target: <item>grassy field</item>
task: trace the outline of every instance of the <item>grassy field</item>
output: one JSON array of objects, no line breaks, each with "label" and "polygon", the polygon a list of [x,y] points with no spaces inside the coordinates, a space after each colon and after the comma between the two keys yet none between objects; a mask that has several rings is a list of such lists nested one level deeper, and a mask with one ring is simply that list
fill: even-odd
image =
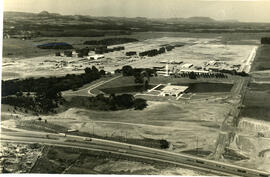
[{"label": "grassy field", "polygon": [[[251,69],[252,73],[252,80],[249,85],[243,103],[245,106],[241,114],[242,117],[248,117],[253,118],[257,120],[261,120],[270,121],[270,109],[269,111],[270,103],[270,83],[269,85],[270,77],[269,73],[270,67],[270,45],[261,45],[258,49],[257,54]],[[259,82],[260,83],[256,83],[257,79]],[[260,82],[261,80],[262,82],[261,84]]]},{"label": "grassy field", "polygon": [[33,57],[47,55],[54,52],[53,50],[47,50],[37,48],[36,45],[40,43],[33,41],[35,40],[29,40],[11,39],[4,39],[3,42],[3,57],[14,58],[18,59],[23,58]]},{"label": "grassy field", "polygon": [[[190,86],[189,91],[193,93],[217,92],[230,92],[231,89],[233,84],[231,79],[233,79],[233,76],[229,79],[214,79],[200,78],[196,80],[194,80],[186,78],[181,78],[167,77],[159,76],[157,77],[151,77],[150,80],[150,84],[149,89],[159,84],[166,84],[170,83],[173,85]],[[142,92],[142,86],[139,84],[135,84],[133,75],[129,77],[121,77],[117,79],[100,86],[96,88],[96,90],[100,90],[108,94],[115,93],[130,93],[134,94],[137,92]]]},{"label": "grassy field", "polygon": [[257,120],[261,120],[270,121],[270,108],[269,110],[270,102],[270,84],[256,84],[253,83],[252,85],[251,83],[247,92],[243,103],[245,106],[240,116],[253,118]]}]

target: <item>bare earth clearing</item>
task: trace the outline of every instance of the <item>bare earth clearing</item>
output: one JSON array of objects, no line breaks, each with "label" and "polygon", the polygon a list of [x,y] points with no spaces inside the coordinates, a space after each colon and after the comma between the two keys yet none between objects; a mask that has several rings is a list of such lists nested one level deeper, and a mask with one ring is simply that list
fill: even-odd
[{"label": "bare earth clearing", "polygon": [[[96,111],[76,108],[72,108],[49,115],[41,115],[42,120],[47,120],[51,129],[60,132],[59,126],[65,129],[74,129],[96,135],[143,139],[149,138],[156,139],[165,139],[170,142],[170,147],[167,151],[181,152],[198,148],[200,152],[215,153],[219,135],[222,126],[227,117],[232,116],[234,110],[240,99],[244,78],[236,76],[230,76],[226,79],[199,79],[195,81],[187,78],[169,78],[155,77],[150,79],[150,84],[169,83],[177,84],[190,83],[216,83],[231,84],[232,88],[228,91],[208,91],[186,94],[187,99],[177,99],[170,97],[155,97],[142,93],[132,93],[136,96],[147,99],[148,107],[142,111],[136,110],[106,111]],[[211,60],[217,60],[227,62],[231,64],[241,64],[249,67],[251,63],[248,59],[258,42],[256,38],[249,41],[248,45],[242,45],[243,41],[225,40],[230,39],[227,35],[222,37],[218,36],[201,38],[187,38],[164,35],[161,39],[156,37],[135,43],[124,44],[125,52],[117,52],[106,54],[100,65],[107,71],[113,71],[127,64],[133,67],[143,67],[164,66],[158,62],[164,60],[182,61],[186,63],[191,63],[195,66],[200,66]],[[84,68],[96,64],[84,59],[61,57],[56,57],[50,54],[26,59],[3,58],[3,79],[48,76],[57,76],[74,73],[82,73]],[[252,167],[256,164],[255,168],[269,171],[269,151],[265,151],[269,145],[269,137],[265,133],[265,137],[257,138],[257,124],[247,117],[241,119],[234,141],[230,146],[238,152],[248,156],[249,160],[235,161],[224,158],[218,160]],[[105,172],[119,174],[123,173],[140,174],[185,175],[198,175],[197,172],[169,167],[165,169],[156,169],[152,166],[134,162],[120,160],[116,162],[109,160],[93,166],[89,172],[85,166],[92,164],[85,158],[85,164],[75,165],[69,168],[65,168],[65,172],[70,173],[82,172],[93,173]],[[77,91],[67,91],[62,93],[64,97],[68,99],[73,96],[90,96],[99,92],[103,89],[115,87],[119,84],[133,85],[133,80],[117,76],[100,79],[83,87]],[[14,127],[30,120],[37,120],[38,117],[19,111],[14,112],[11,106],[2,105],[2,125]],[[146,57],[141,59],[137,57],[125,58],[126,51],[140,51],[157,48],[164,44],[170,44],[176,42],[182,43],[186,46],[176,48],[172,51],[153,57]],[[128,173],[123,166],[127,163],[131,167]],[[252,75],[261,75],[266,71],[256,72],[252,71]],[[38,126],[33,124],[29,126],[36,130]],[[67,64],[57,68],[63,61]],[[61,153],[66,150],[60,150],[56,153]],[[59,165],[59,161],[54,163]],[[270,74],[266,72],[265,76]],[[111,171],[108,169],[117,169]],[[263,122],[264,126],[268,125]]]}]

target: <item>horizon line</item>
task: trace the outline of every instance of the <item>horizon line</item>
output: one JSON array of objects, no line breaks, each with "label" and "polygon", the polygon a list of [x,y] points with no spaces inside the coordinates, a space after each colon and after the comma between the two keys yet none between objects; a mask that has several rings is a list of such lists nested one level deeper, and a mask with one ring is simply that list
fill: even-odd
[{"label": "horizon line", "polygon": [[[27,13],[38,14],[44,11],[48,12],[50,14],[58,14],[62,16],[83,16],[100,17],[105,17],[122,18],[138,18],[155,19],[185,19],[197,17],[205,18],[209,18],[217,22],[236,21],[236,23],[270,23],[270,22],[263,21],[265,22],[259,21],[243,21],[236,19],[229,18],[227,19],[215,19],[214,17],[206,16],[198,16],[180,17],[152,17],[138,16],[134,17],[116,16],[108,16],[102,15],[104,16],[95,15],[95,16],[88,14],[89,15],[83,14],[63,14],[55,12],[50,12],[46,10],[43,10],[39,12],[20,11],[7,10],[3,10],[4,14],[6,12],[10,12]],[[199,0],[202,1],[240,1],[238,0]],[[250,0],[252,1],[257,1],[257,0]],[[264,0],[258,0],[260,1],[266,1]],[[268,1],[270,2],[270,0],[265,0]],[[244,1],[246,0],[242,0]]]}]

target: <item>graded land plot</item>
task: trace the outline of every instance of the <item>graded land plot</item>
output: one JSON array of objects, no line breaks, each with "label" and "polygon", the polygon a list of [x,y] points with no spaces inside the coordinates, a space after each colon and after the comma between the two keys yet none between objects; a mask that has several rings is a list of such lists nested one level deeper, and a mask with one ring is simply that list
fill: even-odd
[{"label": "graded land plot", "polygon": [[93,64],[92,64],[87,61],[83,60],[79,61],[80,59],[76,58],[64,57],[56,57],[52,55],[49,55],[45,56],[41,56],[27,59],[19,60],[13,60],[9,58],[3,58],[2,65],[2,73],[3,75],[2,80],[21,78],[36,77],[63,76],[67,74],[80,74],[84,72],[84,68],[93,66]]},{"label": "graded land plot", "polygon": [[[122,44],[126,49],[123,51],[117,51],[104,54],[105,58],[95,61],[84,58],[70,57],[54,57],[55,51],[49,50],[44,50],[45,55],[31,57],[15,57],[15,58],[8,56],[3,58],[2,67],[3,79],[9,79],[31,77],[61,76],[67,74],[75,74],[84,72],[84,68],[93,66],[94,65],[101,69],[111,72],[115,71],[116,69],[120,69],[125,65],[130,65],[133,67],[144,67],[165,66],[159,62],[164,60],[169,61],[182,61],[183,64],[190,63],[196,66],[203,66],[204,62],[212,60],[218,60],[226,62],[232,65],[235,64],[243,64],[248,57],[251,50],[256,45],[238,45],[224,44],[221,42],[222,38],[206,38],[172,37],[163,37],[159,38],[154,38],[143,40],[138,42]],[[128,57],[124,54],[129,51],[134,51],[139,52],[151,49],[157,49],[168,44],[184,44],[184,46],[176,48],[163,54],[152,57],[142,57],[134,56]],[[31,50],[42,50],[40,49],[36,49],[36,44],[33,45]],[[81,42],[81,38],[73,38],[75,39]],[[88,55],[94,55],[93,51]],[[30,47],[32,45],[30,44],[25,45]],[[26,41],[26,43],[31,43],[31,41]],[[68,39],[65,41],[72,40],[73,39]],[[21,44],[23,41],[19,41]],[[11,46],[16,44],[10,44]]]},{"label": "graded land plot", "polygon": [[[116,37],[114,36],[106,36],[102,37],[41,37],[35,38],[31,40],[11,39],[3,39],[3,56],[6,57],[14,58],[18,59],[23,58],[33,57],[46,55],[54,51],[49,50],[45,50],[39,49],[35,45],[52,42],[66,42],[76,47],[87,47],[82,43],[88,40],[100,40],[105,38]],[[118,37],[134,38],[142,41],[148,39],[152,39],[164,37],[179,37],[202,38],[220,38],[223,44],[241,44],[245,45],[248,44],[253,45],[259,44],[260,38],[269,35],[269,33],[255,33],[251,34],[243,33],[199,33],[179,32],[134,32],[130,35],[118,35]]]},{"label": "graded land plot", "polygon": [[[86,110],[73,108],[54,116],[48,116],[42,117],[50,122],[67,127],[69,129],[76,129],[82,132],[94,133],[101,136],[127,136],[128,138],[151,139],[165,139],[171,143],[171,150],[178,152],[183,150],[196,148],[196,140],[198,139],[198,147],[214,152],[216,138],[219,128],[225,117],[224,116],[229,113],[230,106],[225,104],[221,101],[217,100],[208,100],[203,103],[199,102],[199,103],[188,104],[185,102],[179,103],[154,102],[147,101],[148,106],[145,110],[141,111],[132,110],[112,111],[107,112]],[[216,109],[208,110],[212,107]],[[204,133],[204,137],[199,136]]]},{"label": "graded land plot", "polygon": [[238,125],[238,129],[235,136],[233,143],[231,143],[230,147],[245,155],[249,157],[249,160],[242,161],[237,163],[237,164],[251,168],[254,167],[261,170],[270,171],[269,164],[270,160],[269,156],[270,136],[270,120],[269,118],[270,114],[269,110],[270,104],[270,88],[269,55],[270,47],[266,45],[262,45],[258,48],[257,53],[251,68],[250,82],[249,83],[246,90],[245,95],[243,98],[243,105],[240,114],[240,119]]},{"label": "graded land plot", "polygon": [[[132,139],[165,139],[170,142],[170,147],[168,151],[180,152],[185,151],[198,152],[197,150],[210,153],[215,152],[216,145],[215,144],[222,124],[226,117],[230,114],[232,107],[230,96],[237,91],[236,84],[240,79],[235,76],[231,76],[225,79],[214,79],[200,78],[196,80],[192,80],[187,78],[159,77],[150,78],[150,85],[154,86],[161,83],[165,84],[169,83],[179,85],[189,85],[192,91],[190,95],[186,94],[188,99],[183,99],[177,100],[165,97],[159,97],[160,100],[153,99],[152,97],[143,95],[138,97],[146,98],[148,107],[142,111],[132,109],[116,111],[98,111],[75,108],[75,107],[56,114],[48,115],[41,115],[42,120],[48,120],[47,125],[58,125],[49,127],[59,129],[59,125],[65,129],[75,129],[85,133],[94,134],[105,137],[108,136],[124,137]],[[187,44],[182,47],[177,47],[172,51],[166,53],[155,57],[134,58],[135,61],[127,62],[121,58],[126,54],[123,52],[116,52],[112,54],[105,54],[105,59],[102,60],[105,70],[114,70],[128,64],[134,67],[148,67],[159,66],[159,60],[170,59],[182,61],[196,65],[202,65],[204,62],[215,59],[238,64],[247,59],[254,45],[226,45],[216,35],[216,38],[191,38],[173,37],[155,38],[135,43],[125,44],[126,50],[157,48],[164,44],[179,42]],[[82,68],[93,65],[84,59],[80,61],[76,58],[58,58],[51,55],[48,57],[39,57],[28,59],[30,61],[20,63],[19,66],[23,66],[21,70],[16,66],[11,67],[7,64],[18,61],[9,61],[5,63],[9,68],[3,71],[18,71],[17,75],[25,72],[24,77],[32,76],[31,71],[36,76],[41,75],[48,76],[51,74],[57,76],[61,74],[73,72],[73,63],[68,62],[74,62],[81,71],[74,71],[74,73],[84,72]],[[122,87],[131,87],[135,86],[134,77],[120,77],[112,81],[102,84],[92,90],[97,94],[100,90],[116,88],[115,91],[122,90],[120,93],[124,93]],[[38,118],[31,115],[23,114],[21,116],[25,124],[20,124],[22,129],[29,122],[34,130],[38,123],[32,123],[31,120]],[[68,61],[67,65],[60,68],[55,67],[63,61]],[[88,85],[79,90],[81,94],[88,90]],[[45,62],[48,58],[52,58],[58,62],[53,61]],[[39,69],[34,70],[33,65],[40,65]],[[75,166],[68,169],[78,170],[82,170]],[[55,166],[59,166],[59,162],[54,162]],[[137,90],[128,93],[130,93],[137,94]],[[61,167],[60,170],[65,170],[67,167]],[[213,83],[217,83],[217,87],[214,87]]]},{"label": "graded land plot", "polygon": [[[74,108],[69,109],[54,116],[45,116],[41,118],[51,122],[66,127],[69,129],[77,129],[83,132],[94,133],[101,136],[113,135],[114,136],[122,136],[126,135],[130,138],[138,138],[143,139],[147,138],[156,139],[167,139],[171,144],[171,150],[178,151],[196,148],[196,140],[199,136],[199,146],[204,149],[211,151],[213,151],[215,147],[214,142],[215,142],[217,133],[222,122],[231,109],[229,104],[226,104],[226,100],[230,93],[232,84],[230,80],[228,89],[222,85],[218,88],[209,91],[197,89],[196,95],[202,94],[201,101],[193,100],[192,105],[189,100],[181,101],[183,100],[168,99],[168,97],[160,97],[161,100],[157,100],[143,96],[137,96],[139,97],[148,99],[147,100],[148,107],[141,111],[132,110],[112,111],[96,111]],[[119,77],[119,78],[105,84],[97,88],[98,89],[113,87],[117,89],[117,85],[134,85],[133,77]],[[168,83],[168,79],[156,77],[157,81],[153,81],[153,83],[160,83],[162,79],[164,83]],[[183,78],[182,83],[180,79],[172,78],[171,83],[176,83],[179,81],[181,85],[185,79],[188,84],[188,79]],[[200,132],[205,132],[205,137],[200,136]],[[192,90],[196,90],[195,86]],[[211,107],[216,109],[208,109]]]},{"label": "graded land plot", "polygon": [[115,52],[111,54],[104,54],[111,58],[111,62],[115,64],[114,66],[104,64],[105,70],[112,71],[116,69],[120,69],[123,64],[130,65],[136,68],[142,67],[164,66],[164,64],[159,63],[162,61],[168,61],[183,62],[180,67],[184,64],[189,63],[195,66],[204,66],[204,63],[211,60],[218,60],[222,62],[226,62],[232,65],[235,64],[243,64],[248,58],[252,49],[256,46],[254,45],[225,45],[221,43],[220,39],[216,38],[191,38],[169,37],[162,37],[164,38],[153,39],[149,39],[144,41],[133,43],[129,43],[124,45],[126,51],[132,51],[141,52],[147,50],[160,48],[164,45],[169,44],[180,43],[185,45],[181,47],[177,47],[172,50],[160,55],[153,57],[126,57],[123,52]]}]

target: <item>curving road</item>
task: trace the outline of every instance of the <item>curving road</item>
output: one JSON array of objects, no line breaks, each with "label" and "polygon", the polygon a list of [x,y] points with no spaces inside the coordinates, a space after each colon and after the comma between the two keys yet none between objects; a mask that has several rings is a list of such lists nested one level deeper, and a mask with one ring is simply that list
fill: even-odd
[{"label": "curving road", "polygon": [[117,76],[105,81],[101,81],[92,85],[89,86],[89,87],[75,91],[73,91],[69,93],[63,92],[63,96],[66,95],[75,95],[80,92],[83,91],[87,91],[87,93],[91,96],[96,96],[95,94],[91,93],[92,90],[104,84],[112,81],[121,77],[122,77],[121,75],[119,76]]}]

